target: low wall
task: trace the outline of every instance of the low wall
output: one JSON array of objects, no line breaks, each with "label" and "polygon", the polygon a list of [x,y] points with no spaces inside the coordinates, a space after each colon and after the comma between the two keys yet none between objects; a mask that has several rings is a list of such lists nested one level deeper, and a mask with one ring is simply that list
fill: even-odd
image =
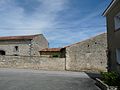
[{"label": "low wall", "polygon": [[51,58],[39,57],[35,57],[21,56],[0,56],[0,68],[16,68],[29,69],[33,69],[48,70],[65,70],[65,58]]}]

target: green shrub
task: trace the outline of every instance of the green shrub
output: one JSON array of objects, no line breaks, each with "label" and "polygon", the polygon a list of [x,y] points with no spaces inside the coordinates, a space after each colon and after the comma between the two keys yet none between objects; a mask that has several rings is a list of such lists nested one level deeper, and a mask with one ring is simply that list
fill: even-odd
[{"label": "green shrub", "polygon": [[57,54],[53,54],[52,57],[57,58],[59,58],[61,56]]},{"label": "green shrub", "polygon": [[102,72],[101,75],[102,75],[102,79],[104,82],[105,83],[110,86],[120,86],[120,75],[118,73],[114,72]]}]

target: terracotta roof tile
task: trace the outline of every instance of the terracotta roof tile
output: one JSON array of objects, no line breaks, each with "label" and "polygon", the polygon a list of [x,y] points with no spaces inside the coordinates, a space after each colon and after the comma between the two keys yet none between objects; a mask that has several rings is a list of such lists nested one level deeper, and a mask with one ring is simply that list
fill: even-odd
[{"label": "terracotta roof tile", "polygon": [[63,48],[47,48],[43,49],[39,52],[43,51],[45,52],[49,51],[50,52],[55,51],[59,51]]},{"label": "terracotta roof tile", "polygon": [[0,40],[23,40],[24,39],[31,40],[36,36],[38,35],[28,35],[26,36],[10,36],[4,37],[0,37]]}]

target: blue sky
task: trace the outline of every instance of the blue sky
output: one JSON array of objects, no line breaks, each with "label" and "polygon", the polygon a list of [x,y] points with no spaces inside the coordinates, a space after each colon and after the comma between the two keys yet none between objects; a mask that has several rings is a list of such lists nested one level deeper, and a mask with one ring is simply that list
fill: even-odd
[{"label": "blue sky", "polygon": [[80,42],[81,41],[89,38],[95,36],[104,32],[106,32],[106,26],[105,28],[106,23],[105,19],[102,15],[103,12],[111,1],[112,0],[0,0],[0,36],[7,36],[26,35],[37,34],[41,33],[45,35],[45,36],[48,40],[50,44],[50,47],[64,47],[64,46],[72,44],[76,42]]}]

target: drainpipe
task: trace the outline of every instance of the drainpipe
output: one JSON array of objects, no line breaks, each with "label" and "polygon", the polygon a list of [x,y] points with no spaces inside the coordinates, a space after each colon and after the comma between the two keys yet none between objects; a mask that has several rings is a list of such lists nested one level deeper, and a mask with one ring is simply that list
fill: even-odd
[{"label": "drainpipe", "polygon": [[66,66],[66,47],[65,50],[65,71],[67,71]]},{"label": "drainpipe", "polygon": [[30,60],[31,62],[31,57],[32,45],[32,40],[31,40],[29,45],[30,47],[29,56],[30,54]]}]

